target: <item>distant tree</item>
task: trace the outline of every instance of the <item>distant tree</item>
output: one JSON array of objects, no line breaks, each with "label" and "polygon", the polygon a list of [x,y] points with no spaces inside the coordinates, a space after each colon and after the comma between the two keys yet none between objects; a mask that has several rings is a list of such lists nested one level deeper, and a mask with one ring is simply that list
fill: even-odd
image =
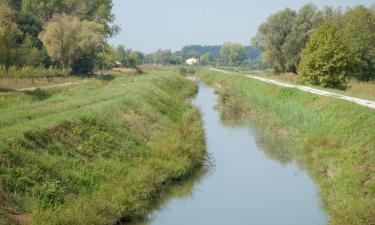
[{"label": "distant tree", "polygon": [[313,34],[305,49],[303,50],[301,62],[298,67],[298,72],[299,76],[302,81],[325,87],[336,88],[344,88],[348,79],[359,71],[358,60],[349,48],[343,37],[343,33],[338,26],[332,23],[328,23],[318,28]]},{"label": "distant tree", "polygon": [[220,61],[222,65],[229,66],[239,66],[246,58],[246,54],[245,49],[241,44],[235,43],[226,43],[221,47],[220,52]]},{"label": "distant tree", "polygon": [[291,72],[296,73],[296,68],[300,61],[302,51],[305,47],[310,37],[313,32],[321,23],[322,19],[318,12],[317,7],[312,4],[307,4],[301,8],[296,16],[292,26],[290,32],[287,36],[281,50],[283,53],[282,55],[285,57],[287,70]]},{"label": "distant tree", "polygon": [[178,65],[183,63],[184,59],[182,55],[178,52],[174,52],[169,56],[168,63],[169,64],[174,65]]},{"label": "distant tree", "polygon": [[130,67],[129,56],[129,55],[131,51],[130,49],[126,49],[125,46],[121,45],[118,45],[115,50],[116,60],[122,64],[122,66],[126,67]]},{"label": "distant tree", "polygon": [[284,46],[287,42],[287,38],[291,31],[296,17],[296,12],[292,10],[287,8],[269,17],[266,22],[259,27],[258,32],[256,36],[253,40],[253,45],[260,48],[264,51],[263,56],[264,60],[277,72],[287,72],[289,68],[288,67],[288,61],[287,54],[290,54],[284,51]]},{"label": "distant tree", "polygon": [[55,15],[51,21],[47,22],[44,26],[44,30],[40,35],[40,39],[46,48],[49,55],[52,59],[58,61],[62,68],[69,68],[76,59],[82,54],[93,54],[92,51],[98,49],[104,43],[103,26],[100,24],[88,21],[80,21],[77,17],[61,14],[63,15]]},{"label": "distant tree", "polygon": [[17,44],[16,39],[20,35],[20,31],[16,23],[12,19],[15,13],[6,0],[0,0],[0,64],[4,65],[8,72],[9,67],[13,64],[13,57],[14,59]]},{"label": "distant tree", "polygon": [[208,52],[204,54],[200,57],[200,64],[203,65],[212,65],[214,62],[215,61],[214,56],[210,53]]},{"label": "distant tree", "polygon": [[130,63],[130,67],[135,68],[139,65],[143,63],[143,59],[144,57],[142,53],[138,51],[134,51],[129,54]]},{"label": "distant tree", "polygon": [[153,63],[158,64],[168,64],[170,58],[172,54],[173,53],[169,50],[162,50],[160,49],[158,50],[152,54],[152,59]]},{"label": "distant tree", "polygon": [[366,8],[363,6],[358,6],[346,12],[344,16],[343,34],[352,50],[360,60],[362,71],[358,78],[360,80],[366,80],[375,79],[375,14],[371,12],[371,10]]},{"label": "distant tree", "polygon": [[97,60],[97,64],[98,68],[102,70],[102,74],[104,70],[108,70],[113,68],[116,66],[117,56],[117,52],[115,48],[110,45],[105,45],[103,51],[100,52]]}]

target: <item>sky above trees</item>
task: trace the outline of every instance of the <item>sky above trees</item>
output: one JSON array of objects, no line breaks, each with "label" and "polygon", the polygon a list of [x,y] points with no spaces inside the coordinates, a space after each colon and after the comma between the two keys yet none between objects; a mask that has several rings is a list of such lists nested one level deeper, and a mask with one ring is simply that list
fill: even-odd
[{"label": "sky above trees", "polygon": [[370,6],[374,0],[313,0],[309,1],[301,0],[282,0],[278,1],[270,0],[203,0],[159,0],[155,1],[145,0],[114,0],[114,12],[116,16],[116,23],[120,25],[122,29],[119,35],[110,41],[114,44],[123,44],[127,47],[147,52],[151,52],[160,48],[167,49],[178,50],[185,45],[194,44],[221,44],[228,41],[237,42],[248,45],[252,36],[256,34],[258,26],[267,19],[268,16],[284,8],[289,7],[293,9],[298,9],[305,4],[310,2],[321,8],[325,6],[340,7],[344,8],[360,5]]}]

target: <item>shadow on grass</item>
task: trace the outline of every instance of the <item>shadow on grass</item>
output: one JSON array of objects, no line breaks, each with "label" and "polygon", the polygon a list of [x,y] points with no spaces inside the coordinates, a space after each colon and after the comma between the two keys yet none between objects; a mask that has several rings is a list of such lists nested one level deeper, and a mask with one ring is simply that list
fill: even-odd
[{"label": "shadow on grass", "polygon": [[25,94],[31,96],[37,100],[42,101],[47,99],[52,96],[51,95],[51,94],[44,90],[38,89],[37,89],[33,91],[25,91]]},{"label": "shadow on grass", "polygon": [[100,75],[95,77],[97,79],[105,81],[111,81],[116,78],[115,77],[115,76],[108,74],[106,75],[105,73],[104,75]]},{"label": "shadow on grass", "polygon": [[14,92],[16,90],[11,88],[6,88],[0,87],[0,93]]}]

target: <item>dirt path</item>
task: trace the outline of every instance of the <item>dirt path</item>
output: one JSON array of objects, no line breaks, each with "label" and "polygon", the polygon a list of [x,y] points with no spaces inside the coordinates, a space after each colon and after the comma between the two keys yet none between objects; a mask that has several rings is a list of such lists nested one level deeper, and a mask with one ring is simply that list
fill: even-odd
[{"label": "dirt path", "polygon": [[[305,86],[297,85],[278,81],[257,76],[249,75],[244,75],[247,77],[252,79],[259,80],[264,82],[273,84],[285,87],[299,89],[299,90],[319,95],[324,96],[335,98],[355,103],[356,104],[374,109],[375,109],[375,101],[372,101],[364,99],[348,96],[330,92],[309,87]],[[209,69],[211,70],[228,74],[235,74],[235,73],[228,71],[212,68]]]},{"label": "dirt path", "polygon": [[38,89],[45,90],[55,88],[61,88],[74,85],[78,85],[83,84],[88,82],[88,80],[83,80],[85,81],[77,82],[69,82],[58,84],[51,85],[47,86],[35,87],[30,87],[26,88],[16,89],[10,92],[0,93],[0,95],[4,95],[12,93],[19,92],[34,91]]}]

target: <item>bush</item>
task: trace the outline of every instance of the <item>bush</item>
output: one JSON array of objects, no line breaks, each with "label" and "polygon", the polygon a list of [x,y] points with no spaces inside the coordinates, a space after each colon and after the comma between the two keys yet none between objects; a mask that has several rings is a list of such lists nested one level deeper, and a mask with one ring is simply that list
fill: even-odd
[{"label": "bush", "polygon": [[0,78],[31,78],[52,77],[60,77],[67,76],[71,73],[70,72],[69,70],[63,70],[58,68],[52,67],[47,68],[41,67],[23,66],[25,67],[18,68],[14,66],[10,67],[8,71],[7,72],[4,66],[0,65]]},{"label": "bush", "polygon": [[298,67],[298,71],[299,77],[302,82],[307,82],[324,87],[335,88],[345,88],[346,85],[349,78],[353,76],[359,72],[359,61],[349,49],[349,48],[343,39],[343,34],[336,25],[328,23],[328,24],[323,25],[315,31],[307,45],[307,47],[303,50],[301,62]]}]

